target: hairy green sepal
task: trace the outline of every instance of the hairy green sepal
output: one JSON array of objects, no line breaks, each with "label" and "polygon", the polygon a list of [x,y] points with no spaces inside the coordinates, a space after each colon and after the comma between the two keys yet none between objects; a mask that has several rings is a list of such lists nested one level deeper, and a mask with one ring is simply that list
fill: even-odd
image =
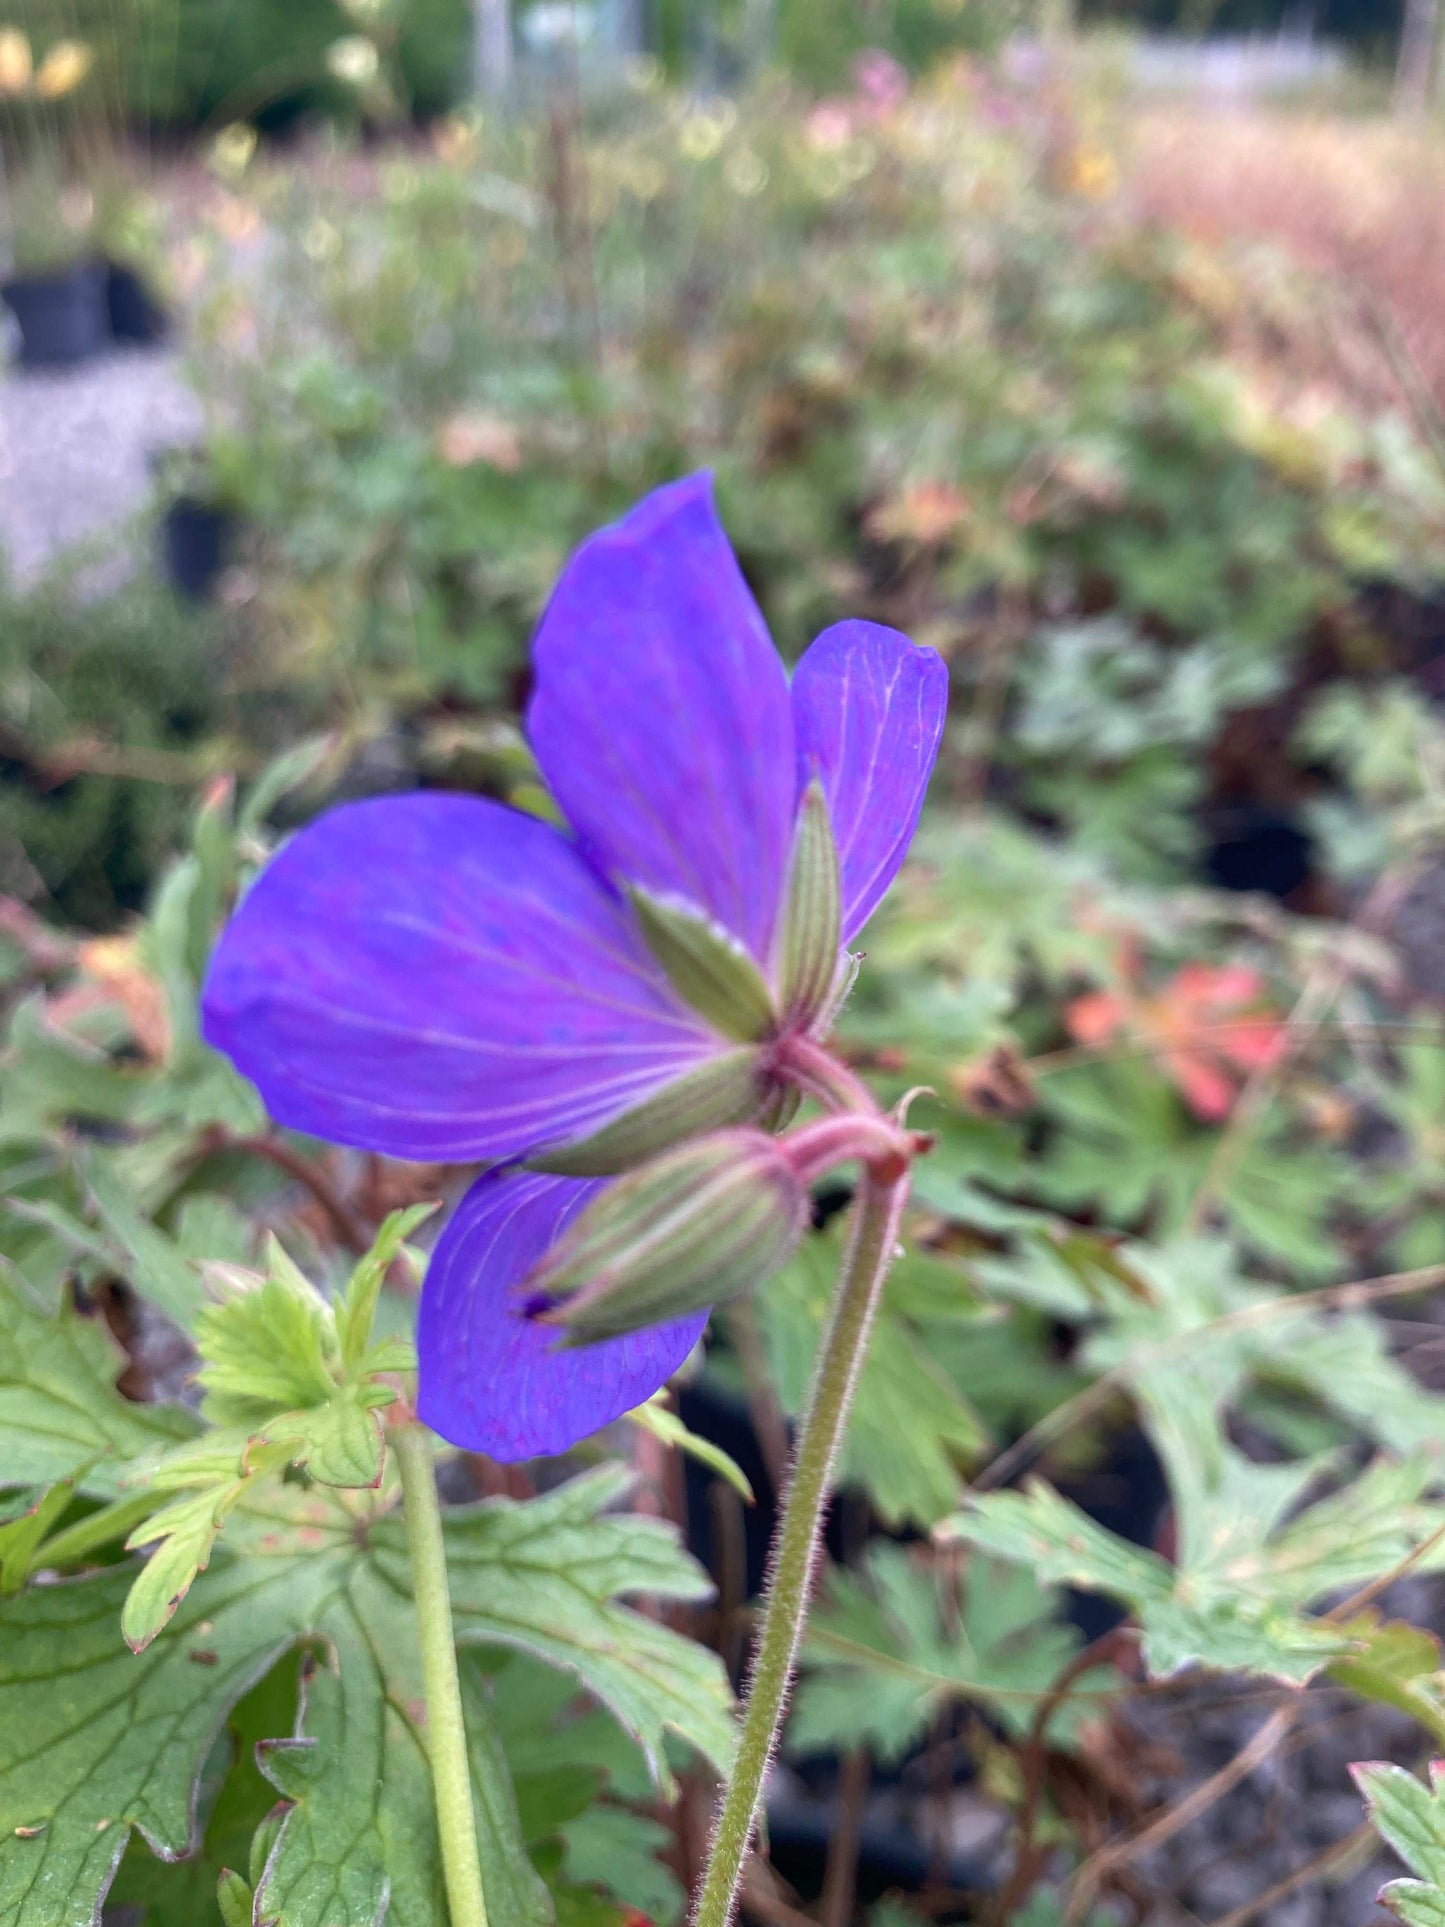
[{"label": "hairy green sepal", "polygon": [[683,1145],[627,1175],[601,1193],[569,1229],[528,1281],[529,1290],[560,1302],[548,1313],[578,1344],[588,1344],[682,1316],[741,1295],[774,1274],[796,1248],[808,1218],[808,1196],[776,1142],[758,1131],[732,1130]]},{"label": "hairy green sepal", "polygon": [[689,1137],[759,1120],[770,1095],[756,1049],[742,1049],[718,1057],[669,1082],[659,1091],[588,1136],[550,1149],[527,1161],[530,1168],[553,1174],[581,1177],[609,1176],[632,1169]]},{"label": "hairy green sepal", "polygon": [[774,1027],[775,1013],[771,991],[759,967],[740,942],[717,923],[680,898],[656,895],[635,884],[628,890],[647,945],[681,1000],[723,1035],[740,1042],[757,1042]]},{"label": "hairy green sepal", "polygon": [[827,803],[816,777],[809,784],[798,813],[778,950],[779,1000],[786,1023],[809,1028],[828,1007],[837,975],[841,942],[841,887],[839,861]]}]

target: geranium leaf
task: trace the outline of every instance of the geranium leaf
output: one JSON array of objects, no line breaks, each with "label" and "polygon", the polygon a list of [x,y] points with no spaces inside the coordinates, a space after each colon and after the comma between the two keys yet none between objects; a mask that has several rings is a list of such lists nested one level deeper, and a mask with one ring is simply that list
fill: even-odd
[{"label": "geranium leaf", "polygon": [[665,1388],[627,1415],[631,1421],[666,1445],[691,1456],[727,1483],[748,1506],[756,1502],[751,1482],[735,1460],[717,1444],[690,1430],[681,1417],[667,1402],[668,1392]]},{"label": "geranium leaf", "polygon": [[265,1424],[256,1435],[259,1443],[290,1446],[293,1464],[304,1465],[310,1476],[324,1485],[353,1488],[376,1487],[381,1483],[385,1454],[384,1438],[376,1406],[383,1389],[354,1385],[339,1387],[330,1399],[309,1409],[283,1414]]},{"label": "geranium leaf", "polygon": [[1445,1763],[1437,1761],[1432,1764],[1429,1787],[1401,1767],[1387,1763],[1365,1763],[1351,1768],[1377,1830],[1419,1878],[1394,1880],[1382,1888],[1379,1899],[1410,1927],[1445,1927]]},{"label": "geranium leaf", "polygon": [[93,1151],[80,1162],[80,1174],[94,1212],[125,1255],[127,1280],[136,1291],[156,1304],[184,1329],[191,1329],[205,1301],[199,1269],[187,1259],[176,1244],[137,1209],[133,1197],[105,1157]]},{"label": "geranium leaf", "polygon": [[666,1927],[680,1919],[685,1901],[683,1889],[660,1855],[673,1839],[669,1829],[656,1820],[615,1805],[593,1804],[561,1830],[564,1843],[562,1871],[568,1881],[584,1888],[599,1888],[628,1906],[622,1920],[642,1918],[658,1927]]},{"label": "geranium leaf", "polygon": [[[958,1501],[959,1463],[977,1451],[985,1438],[982,1425],[930,1348],[931,1337],[973,1314],[973,1289],[962,1273],[956,1273],[956,1297],[939,1287],[938,1272],[947,1262],[909,1253],[890,1278],[860,1374],[855,1408],[841,1455],[842,1478],[865,1488],[882,1518],[890,1525],[933,1526]],[[758,1319],[778,1396],[789,1414],[801,1413],[835,1285],[841,1249],[832,1233],[806,1237],[794,1259],[757,1296]]]},{"label": "geranium leaf", "polygon": [[121,1397],[113,1384],[123,1361],[119,1351],[100,1322],[81,1318],[68,1308],[54,1315],[37,1305],[17,1275],[0,1259],[0,1480],[7,1484],[40,1485],[77,1475],[80,1490],[110,1496],[118,1490],[121,1467],[141,1454],[194,1435],[195,1419],[179,1406],[139,1405]]},{"label": "geranium leaf", "polygon": [[573,1673],[639,1743],[661,1785],[671,1783],[662,1741],[667,1730],[676,1731],[719,1769],[728,1763],[733,1743],[730,1697],[717,1656],[618,1603],[619,1595],[641,1593],[665,1600],[696,1601],[712,1591],[704,1571],[679,1551],[672,1529],[660,1521],[604,1511],[627,1491],[631,1475],[617,1466],[603,1466],[523,1506],[500,1498],[446,1514],[446,1537],[454,1619],[459,1640],[474,1638],[521,1648]]},{"label": "geranium leaf", "polygon": [[[1054,1606],[1029,1572],[975,1560],[965,1578],[956,1623],[947,1622],[936,1572],[901,1548],[879,1541],[871,1546],[861,1575],[835,1571],[811,1616],[804,1646],[804,1674],[788,1730],[790,1747],[797,1752],[844,1749],[866,1741],[884,1760],[901,1758],[942,1707],[958,1700],[987,1705],[1014,1734],[1027,1732],[1039,1700],[1055,1680],[1079,1641],[1054,1615]],[[1067,1731],[1074,1709],[1060,1705],[1050,1726],[1056,1739]],[[1099,1681],[1086,1676],[1078,1690],[1092,1692]]]},{"label": "geranium leaf", "polygon": [[1346,1623],[1343,1630],[1359,1642],[1356,1651],[1330,1664],[1329,1677],[1363,1698],[1395,1707],[1414,1719],[1435,1736],[1436,1745],[1445,1745],[1445,1678],[1440,1641],[1431,1632],[1404,1621],[1380,1621],[1374,1613],[1365,1613]]},{"label": "geranium leaf", "polygon": [[215,1735],[233,1703],[307,1627],[326,1577],[323,1561],[219,1562],[181,1606],[167,1631],[137,1658],[121,1640],[120,1613],[134,1573],[130,1566],[25,1592],[0,1607],[0,1730],[13,1737],[0,1772],[0,1922],[5,1927],[90,1927],[133,1827],[162,1858],[178,1858],[194,1845],[193,1804],[197,1780]]},{"label": "geranium leaf", "polygon": [[[0,1767],[0,1927],[90,1927],[132,1828],[165,1858],[194,1847],[196,1786],[212,1742],[236,1700],[286,1649],[303,1643],[316,1654],[298,1732],[266,1748],[267,1773],[295,1803],[252,1877],[262,1920],[284,1910],[285,1927],[375,1927],[384,1900],[399,1927],[445,1927],[420,1730],[417,1646],[401,1520],[378,1499],[371,1510],[271,1480],[236,1506],[225,1539],[164,1628],[138,1657],[121,1641],[120,1613],[137,1571],[133,1563],[0,1601],[0,1732],[25,1736]],[[663,1732],[673,1730],[715,1762],[725,1758],[732,1737],[726,1680],[715,1657],[617,1601],[626,1592],[687,1600],[705,1595],[708,1583],[663,1524],[602,1512],[628,1489],[628,1474],[606,1467],[530,1503],[492,1501],[448,1516],[448,1540],[459,1637],[533,1651],[604,1701],[664,1777]],[[507,1787],[495,1779],[479,1819],[503,1918],[530,1924],[548,1918],[519,1850],[520,1831]],[[476,1767],[497,1765],[480,1676],[466,1668]]]},{"label": "geranium leaf", "polygon": [[1303,1502],[1331,1465],[1317,1458],[1262,1465],[1248,1459],[1224,1435],[1208,1389],[1183,1370],[1140,1386],[1141,1407],[1168,1473],[1175,1504],[1178,1566],[1108,1531],[1040,1481],[1023,1491],[979,1494],[939,1530],[1032,1569],[1042,1579],[1106,1594],[1136,1614],[1143,1634],[1143,1655],[1152,1674],[1166,1675],[1197,1664],[1223,1671],[1247,1671],[1302,1684],[1326,1665],[1358,1652],[1362,1632],[1309,1613],[1315,1601],[1386,1573],[1439,1533],[1440,1508],[1423,1498],[1433,1478],[1427,1461],[1376,1460],[1350,1481],[1311,1505]]},{"label": "geranium leaf", "polygon": [[335,1310],[335,1323],[343,1364],[349,1373],[359,1369],[369,1342],[378,1298],[389,1267],[403,1249],[412,1232],[436,1211],[436,1205],[424,1203],[390,1213],[378,1229],[370,1250],[359,1261]]},{"label": "geranium leaf", "polygon": [[199,1572],[207,1566],[227,1507],[242,1490],[239,1481],[230,1486],[190,1494],[166,1506],[133,1534],[127,1544],[132,1549],[146,1544],[154,1547],[127,1595],[121,1618],[121,1630],[128,1644],[138,1652],[150,1643],[172,1616]]},{"label": "geranium leaf", "polygon": [[334,1325],[329,1307],[273,1239],[267,1251],[267,1271],[264,1278],[241,1277],[228,1287],[221,1281],[219,1299],[201,1314],[196,1337],[202,1360],[197,1376],[206,1393],[205,1413],[216,1425],[256,1425],[279,1412],[325,1403],[335,1390],[337,1353]]},{"label": "geranium leaf", "polygon": [[[364,1927],[385,1917],[389,1927],[443,1927],[447,1914],[422,1711],[425,1703],[411,1602],[372,1566],[360,1565],[321,1616],[329,1651],[306,1674],[295,1737],[261,1745],[262,1768],[292,1806],[257,1884],[256,1919],[298,1927]],[[525,1855],[514,1795],[479,1675],[468,1669],[463,1682],[478,1838],[489,1917],[523,1927],[550,1927],[553,1912],[545,1888]]]}]

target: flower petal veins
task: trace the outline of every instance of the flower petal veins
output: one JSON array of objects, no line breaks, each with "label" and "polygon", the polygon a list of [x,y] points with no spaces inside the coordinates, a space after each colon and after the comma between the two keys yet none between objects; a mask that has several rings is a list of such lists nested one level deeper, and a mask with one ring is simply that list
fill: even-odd
[{"label": "flower petal veins", "polygon": [[797,790],[800,798],[814,772],[819,776],[829,806],[839,857],[843,895],[842,937],[845,943],[862,928],[892,883],[913,838],[941,736],[948,696],[948,668],[936,650],[914,644],[899,631],[855,619],[822,631],[800,660],[791,687],[797,750]]},{"label": "flower petal veins", "polygon": [[785,672],[717,517],[708,476],[698,475],[657,490],[621,522],[586,540],[564,571],[533,643],[536,683],[527,719],[529,736],[547,782],[586,849],[607,873],[688,900],[717,920],[766,964],[786,871],[794,807],[792,723]]},{"label": "flower petal veins", "polygon": [[[872,622],[843,622],[821,634],[788,682],[717,518],[706,475],[665,486],[583,545],[565,571],[538,631],[529,730],[541,769],[577,836],[484,799],[428,793],[381,798],[336,808],[295,837],[254,884],[220,939],[202,996],[203,1034],[256,1083],[277,1122],[331,1140],[418,1161],[506,1161],[585,1138],[736,1047],[684,1006],[647,946],[624,886],[682,898],[722,926],[768,970],[801,797],[816,774],[827,802],[841,870],[844,942],[860,929],[891,884],[912,839],[941,734],[949,677],[939,656]],[[474,1183],[439,1239],[423,1291],[418,1335],[420,1416],[447,1440],[507,1460],[560,1452],[646,1399],[680,1366],[703,1329],[705,1314],[575,1350],[523,1315],[515,1289],[599,1186],[595,1181],[503,1167]]]},{"label": "flower petal veins", "polygon": [[507,1462],[558,1453],[643,1402],[680,1367],[705,1327],[706,1313],[576,1350],[561,1346],[557,1328],[524,1318],[516,1287],[601,1186],[596,1181],[561,1178],[511,1169],[489,1174],[474,1184],[443,1231],[428,1269],[419,1322],[419,1417],[452,1443]]},{"label": "flower petal veins", "polygon": [[277,1122],[324,1138],[403,1158],[456,1161],[504,1158],[593,1129],[727,1047],[677,1003],[637,934],[632,915],[556,828],[485,799],[414,793],[343,805],[299,833],[257,880],[221,938],[202,997],[204,1035],[256,1083]]}]

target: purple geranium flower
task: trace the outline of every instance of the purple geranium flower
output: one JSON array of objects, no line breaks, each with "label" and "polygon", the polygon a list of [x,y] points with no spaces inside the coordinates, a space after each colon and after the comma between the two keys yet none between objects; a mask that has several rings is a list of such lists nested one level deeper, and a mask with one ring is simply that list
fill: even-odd
[{"label": "purple geranium flower", "polygon": [[717,518],[706,475],[658,489],[618,524],[585,541],[564,572],[534,640],[535,687],[526,722],[537,761],[573,833],[484,799],[430,792],[343,804],[294,837],[251,888],[217,946],[203,996],[204,1035],[256,1083],[279,1123],[323,1138],[406,1159],[489,1162],[439,1238],[419,1313],[420,1416],[448,1440],[507,1460],[560,1451],[649,1397],[686,1358],[706,1315],[574,1350],[522,1314],[514,1289],[599,1186],[598,1181],[521,1169],[517,1161],[585,1139],[683,1079],[743,1062],[747,1105],[708,1124],[765,1116],[779,1097],[784,1019],[743,1047],[684,1004],[646,942],[628,890],[687,907],[724,932],[771,981],[798,802],[815,776],[823,786],[839,856],[845,945],[882,899],[910,844],[941,732],[948,680],[941,658],[889,629],[855,620],[824,631],[788,681]]}]

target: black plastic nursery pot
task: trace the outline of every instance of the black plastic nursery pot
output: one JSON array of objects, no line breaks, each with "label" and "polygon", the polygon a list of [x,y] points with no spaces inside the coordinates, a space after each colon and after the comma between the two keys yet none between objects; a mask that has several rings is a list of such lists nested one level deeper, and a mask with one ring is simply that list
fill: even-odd
[{"label": "black plastic nursery pot", "polygon": [[[896,1802],[883,1801],[864,1812],[859,1832],[855,1870],[857,1898],[868,1905],[888,1897],[936,1892],[983,1894],[994,1885],[986,1862],[955,1851],[940,1856],[918,1830],[901,1819]],[[787,1791],[769,1796],[766,1809],[769,1861],[774,1870],[805,1902],[821,1899],[826,1885],[829,1852],[840,1818],[837,1797],[811,1798]],[[934,1917],[943,1924],[977,1917],[952,1906]]]},{"label": "black plastic nursery pot", "polygon": [[19,365],[28,369],[73,366],[101,353],[110,339],[110,320],[107,302],[107,267],[100,261],[83,261],[45,272],[13,275],[0,284],[0,296],[14,317],[19,333]]},{"label": "black plastic nursery pot", "polygon": [[1205,875],[1214,887],[1233,892],[1262,893],[1286,902],[1308,882],[1313,870],[1314,851],[1310,834],[1296,812],[1247,802],[1220,805],[1209,813],[1206,829]]},{"label": "black plastic nursery pot", "polygon": [[142,276],[125,264],[112,262],[107,265],[105,295],[109,333],[113,340],[136,346],[150,346],[162,344],[169,336],[169,319]]},{"label": "black plastic nursery pot", "polygon": [[219,578],[226,565],[234,538],[235,518],[229,511],[197,497],[182,495],[171,501],[162,518],[160,534],[161,560],[167,581],[178,594],[191,602],[204,603],[213,597]]}]

